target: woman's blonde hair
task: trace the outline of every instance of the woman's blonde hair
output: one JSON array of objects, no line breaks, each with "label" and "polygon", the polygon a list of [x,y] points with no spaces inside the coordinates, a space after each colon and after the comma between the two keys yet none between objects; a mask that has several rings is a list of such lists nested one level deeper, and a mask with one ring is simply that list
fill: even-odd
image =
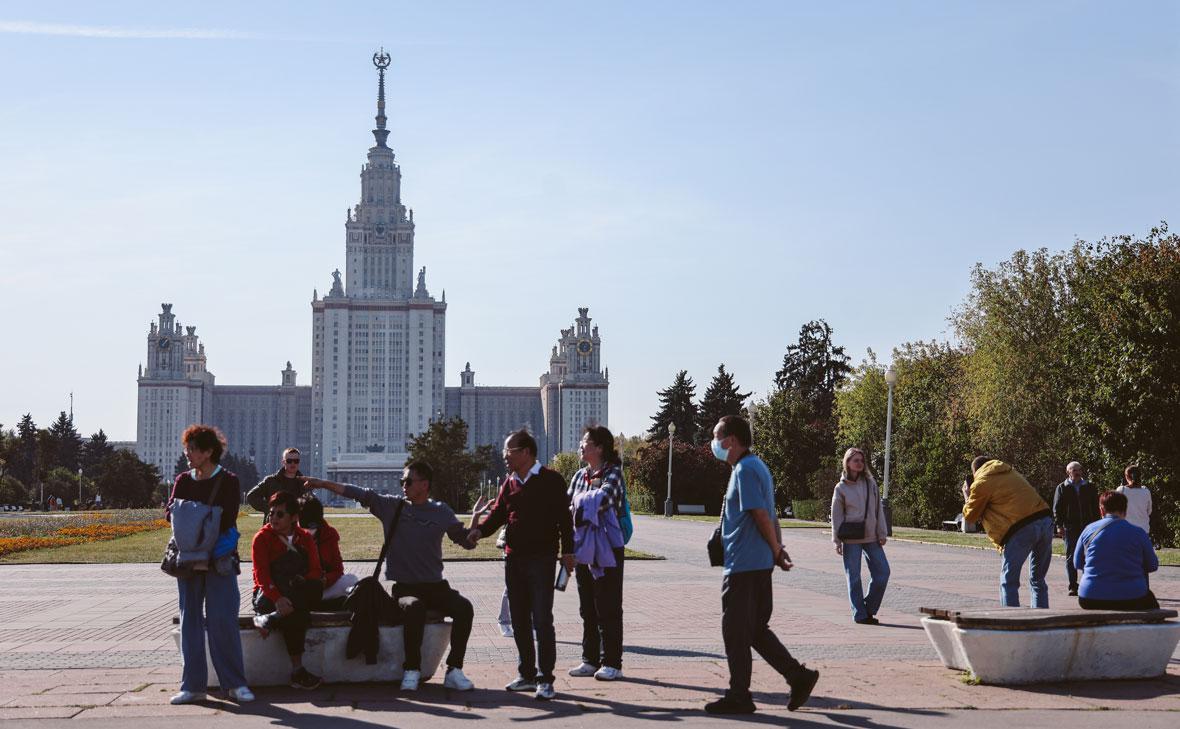
[{"label": "woman's blonde hair", "polygon": [[854,447],[847,449],[843,456],[842,469],[842,480],[849,483],[856,483],[850,478],[849,471],[849,463],[853,456],[860,455],[864,463],[864,467],[858,475],[858,480],[863,478],[867,482],[871,480],[876,481],[869,466],[867,457],[861,449]]}]

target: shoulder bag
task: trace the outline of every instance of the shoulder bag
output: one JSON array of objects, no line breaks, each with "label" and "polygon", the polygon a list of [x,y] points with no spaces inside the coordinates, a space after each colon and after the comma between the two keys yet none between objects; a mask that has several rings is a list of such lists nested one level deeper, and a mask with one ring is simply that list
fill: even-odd
[{"label": "shoulder bag", "polygon": [[725,508],[724,497],[723,497],[721,514],[718,524],[707,543],[707,550],[710,566],[715,567],[724,566],[724,548],[722,540],[722,524],[724,520]]},{"label": "shoulder bag", "polygon": [[[173,528],[173,534],[168,541],[160,567],[164,573],[178,579],[184,579],[192,576],[195,571],[192,564],[181,560],[181,551],[175,537],[175,528]],[[207,531],[211,529],[214,535],[219,531],[221,511],[220,507],[214,506],[223,478],[224,470],[219,471],[207,502],[198,505],[205,507],[203,513],[195,513],[190,516],[202,520],[202,530]],[[177,508],[173,507],[171,516],[176,516]],[[186,500],[178,499],[175,503],[183,504]]]},{"label": "shoulder bag", "polygon": [[866,492],[865,507],[864,515],[860,521],[846,521],[842,522],[837,532],[837,538],[842,541],[859,540],[865,538],[865,528],[867,515],[869,506],[869,499],[871,488],[869,480],[865,479]]}]

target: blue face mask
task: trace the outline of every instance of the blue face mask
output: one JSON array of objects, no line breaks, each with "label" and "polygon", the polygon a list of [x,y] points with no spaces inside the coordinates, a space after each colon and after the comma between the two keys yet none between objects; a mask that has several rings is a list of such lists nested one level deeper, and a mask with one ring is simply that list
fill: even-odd
[{"label": "blue face mask", "polygon": [[719,439],[714,438],[711,442],[711,447],[713,455],[719,460],[723,461],[727,461],[728,455],[728,449],[723,448]]}]

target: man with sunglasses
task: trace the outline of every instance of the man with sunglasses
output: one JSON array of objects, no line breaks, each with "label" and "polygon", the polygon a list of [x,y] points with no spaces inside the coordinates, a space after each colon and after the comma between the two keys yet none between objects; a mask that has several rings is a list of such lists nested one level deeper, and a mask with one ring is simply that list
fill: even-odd
[{"label": "man with sunglasses", "polygon": [[306,489],[323,488],[358,502],[382,521],[385,535],[390,533],[396,515],[397,521],[386,557],[385,578],[394,582],[392,592],[403,614],[405,662],[403,666],[402,690],[417,690],[421,679],[421,650],[426,610],[436,610],[452,619],[451,644],[443,686],[465,692],[475,687],[462,671],[466,648],[472,628],[474,613],[472,603],[451,587],[443,577],[442,540],[444,535],[468,550],[475,547],[468,541],[468,530],[446,503],[428,498],[433,474],[430,466],[423,461],[412,461],[405,466],[401,482],[404,495],[380,493],[371,489],[310,478],[304,480]]},{"label": "man with sunglasses", "polygon": [[269,475],[247,493],[247,502],[254,510],[263,514],[264,523],[269,522],[268,507],[270,497],[275,493],[282,492],[289,492],[297,498],[303,494],[304,477],[300,470],[301,453],[297,448],[291,447],[283,451],[282,458],[282,466],[276,473]]}]

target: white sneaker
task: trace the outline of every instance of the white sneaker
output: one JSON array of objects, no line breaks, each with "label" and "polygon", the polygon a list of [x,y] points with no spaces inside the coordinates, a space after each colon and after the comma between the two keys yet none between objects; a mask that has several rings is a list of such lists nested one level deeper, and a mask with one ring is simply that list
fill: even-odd
[{"label": "white sneaker", "polygon": [[514,632],[512,626],[509,624],[500,624],[500,630],[503,637],[514,637]]},{"label": "white sneaker", "polygon": [[598,668],[595,666],[586,662],[582,662],[577,666],[569,669],[568,674],[573,677],[587,677],[594,676]]},{"label": "white sneaker", "polygon": [[555,692],[552,683],[538,683],[536,689],[535,698],[538,700],[552,700],[555,696]]},{"label": "white sneaker", "polygon": [[450,667],[446,672],[443,684],[444,687],[461,691],[469,691],[474,689],[474,683],[468,679],[460,668],[454,667]]},{"label": "white sneaker", "polygon": [[230,698],[238,703],[248,703],[255,700],[255,696],[248,686],[242,686],[234,689],[230,689],[227,693]]},{"label": "white sneaker", "polygon": [[537,685],[534,681],[526,679],[522,677],[518,677],[504,687],[506,690],[514,692],[537,691]]},{"label": "white sneaker", "polygon": [[607,666],[603,666],[593,674],[595,679],[602,681],[612,681],[622,678],[622,670],[616,668]]},{"label": "white sneaker", "polygon": [[420,670],[405,670],[400,685],[401,690],[410,691],[416,691],[419,687],[421,675]]},{"label": "white sneaker", "polygon": [[193,703],[199,701],[205,700],[206,694],[202,692],[193,692],[183,690],[171,697],[170,704],[176,705]]}]

